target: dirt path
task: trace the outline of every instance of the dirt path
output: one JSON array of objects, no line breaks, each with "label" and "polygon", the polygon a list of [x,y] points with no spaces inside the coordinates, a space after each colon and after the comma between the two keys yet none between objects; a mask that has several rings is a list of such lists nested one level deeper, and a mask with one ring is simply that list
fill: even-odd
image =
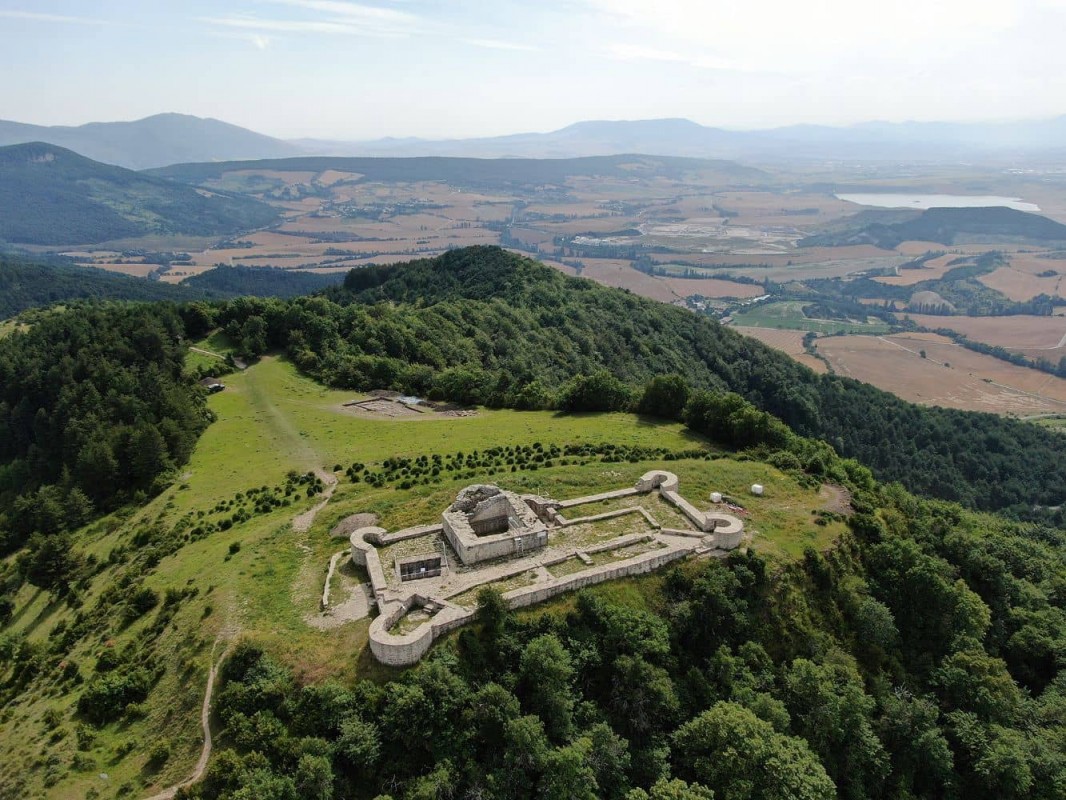
[{"label": "dirt path", "polygon": [[825,483],[820,487],[819,496],[823,501],[823,510],[847,516],[854,512],[851,506],[851,495],[845,488],[836,484]]},{"label": "dirt path", "polygon": [[322,495],[322,499],[311,508],[294,517],[292,524],[294,531],[298,533],[305,533],[310,530],[316,516],[329,502],[337,486],[338,481],[335,476],[320,469],[314,469],[316,474],[327,487]]},{"label": "dirt path", "polygon": [[[287,456],[305,470],[314,470],[321,474],[322,458],[295,426],[290,419],[275,403],[269,391],[260,382],[259,371],[253,366],[244,373],[249,401],[255,410],[263,414],[267,424],[284,444]],[[272,357],[264,357],[264,362]]]},{"label": "dirt path", "polygon": [[225,356],[205,349],[193,346],[189,346],[189,350],[206,356],[215,358],[219,360],[226,361]]},{"label": "dirt path", "polygon": [[[201,714],[201,723],[204,741],[200,756],[191,774],[186,780],[165,789],[146,800],[172,800],[178,790],[198,782],[204,775],[213,747],[212,734],[210,726],[211,708],[211,703],[218,671],[233,647],[232,640],[217,661],[213,661],[212,665],[209,671]],[[212,649],[212,659],[214,659],[215,648],[220,640],[216,640],[215,645]]]}]

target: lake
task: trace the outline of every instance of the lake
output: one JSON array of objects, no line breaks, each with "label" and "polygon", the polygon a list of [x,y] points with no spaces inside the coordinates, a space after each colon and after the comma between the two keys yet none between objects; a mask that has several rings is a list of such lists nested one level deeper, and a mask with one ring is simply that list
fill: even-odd
[{"label": "lake", "polygon": [[838,199],[862,205],[886,208],[900,208],[922,210],[937,207],[969,208],[978,207],[1003,206],[1026,212],[1039,212],[1040,208],[1036,204],[1025,202],[1018,198],[987,195],[914,194],[898,193],[849,193],[835,195]]}]

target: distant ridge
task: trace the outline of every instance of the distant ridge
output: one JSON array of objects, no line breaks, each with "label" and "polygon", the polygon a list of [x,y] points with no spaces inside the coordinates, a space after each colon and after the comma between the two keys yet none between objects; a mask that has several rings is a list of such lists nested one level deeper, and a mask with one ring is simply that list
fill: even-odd
[{"label": "distant ridge", "polygon": [[572,158],[637,153],[649,155],[776,162],[817,159],[868,160],[958,161],[962,159],[1066,158],[1066,115],[1048,119],[1013,122],[867,122],[846,126],[802,124],[767,129],[739,130],[706,126],[684,118],[580,121],[554,131],[442,140],[389,136],[374,140],[352,141],[303,138],[285,141],[218,120],[174,113],[164,113],[129,122],[96,122],[78,126],[43,126],[0,120],[0,146],[37,141],[63,146],[97,161],[140,170],[186,163],[272,159],[301,156],[376,157]]},{"label": "distant ridge", "polygon": [[449,140],[401,139],[389,138],[360,142],[335,142],[307,139],[299,140],[301,148],[329,155],[569,158],[623,153],[751,160],[786,161],[801,159],[859,159],[956,160],[973,157],[996,158],[1020,155],[1066,155],[1066,115],[1046,120],[1004,123],[870,122],[847,126],[797,125],[760,130],[733,130],[704,126],[687,119],[617,120],[582,121],[551,132]]},{"label": "distant ridge", "polygon": [[148,171],[148,174],[198,185],[233,170],[323,171],[333,170],[361,175],[363,180],[398,181],[444,181],[456,186],[485,188],[561,184],[572,176],[592,176],[621,178],[655,176],[678,177],[693,173],[713,173],[725,183],[759,183],[769,179],[767,172],[730,161],[677,157],[622,154],[618,155],[563,159],[428,157],[341,157],[319,156],[269,160],[181,164]]},{"label": "distant ridge", "polygon": [[206,193],[192,187],[90,160],[72,151],[50,144],[38,142],[0,148],[0,241],[23,244],[54,245],[88,244],[149,234],[182,234],[202,236],[226,235],[270,224],[277,216],[276,211],[258,200],[216,192]]},{"label": "distant ridge", "polygon": [[966,237],[980,237],[982,241],[1066,242],[1066,226],[1043,216],[1004,207],[951,208],[938,206],[921,212],[907,211],[866,211],[848,218],[822,233],[800,240],[799,246],[847,246],[871,244],[884,249],[894,249],[905,241],[926,241],[950,245],[959,243]]},{"label": "distant ridge", "polygon": [[217,120],[173,113],[165,113],[130,122],[96,122],[74,127],[62,126],[41,126],[0,120],[0,146],[32,142],[43,142],[64,147],[96,161],[133,169],[144,169],[182,162],[245,159],[277,158],[299,154],[303,151],[296,145]]}]

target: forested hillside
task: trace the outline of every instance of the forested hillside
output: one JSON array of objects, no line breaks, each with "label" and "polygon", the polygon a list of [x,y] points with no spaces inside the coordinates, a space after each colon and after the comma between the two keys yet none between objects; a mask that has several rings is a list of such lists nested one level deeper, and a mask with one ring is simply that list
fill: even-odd
[{"label": "forested hillside", "polygon": [[90,267],[54,261],[47,262],[16,255],[0,254],[0,320],[7,319],[27,309],[43,307],[57,303],[90,300],[165,301],[177,303],[242,296],[291,297],[314,292],[341,282],[344,275],[319,274],[281,269],[220,266],[196,275],[177,285],[119,274]]},{"label": "forested hillside", "polygon": [[62,535],[120,502],[142,499],[154,491],[156,478],[173,466],[185,463],[208,419],[201,391],[182,376],[184,354],[182,321],[172,308],[163,305],[115,306],[86,306],[76,312],[42,316],[25,332],[16,332],[0,340],[0,553],[9,553],[21,547],[33,533],[38,536],[30,542],[48,574],[43,585],[61,591],[74,564]]},{"label": "forested hillside", "polygon": [[0,241],[44,245],[94,243],[149,234],[183,234],[209,236],[239,232],[266,225],[276,218],[275,210],[253,199],[217,193],[205,194],[185,185],[96,162],[60,147],[37,142],[0,148]]},{"label": "forested hillside", "polygon": [[[931,494],[954,492],[973,505],[1033,501],[1062,491],[1063,450],[1058,438],[995,417],[920,409],[848,380],[817,377],[785,357],[693,314],[575,279],[495,248],[475,248],[404,266],[354,271],[343,286],[308,298],[140,305],[94,304],[40,317],[0,341],[0,724],[33,731],[32,747],[0,766],[0,797],[91,786],[98,797],[136,796],[190,741],[175,722],[199,719],[201,663],[217,656],[208,639],[254,619],[309,625],[291,579],[304,570],[291,514],[320,499],[316,475],[291,472],[281,485],[238,464],[239,493],[220,499],[206,488],[222,473],[215,457],[151,504],[143,503],[185,462],[208,419],[201,390],[182,375],[186,341],[220,328],[249,359],[281,346],[303,370],[339,386],[398,389],[473,402],[579,411],[632,408],[624,424],[665,435],[662,418],[684,421],[672,434],[695,448],[669,462],[680,470],[727,461],[772,468],[815,498],[828,482],[844,501],[836,510],[776,511],[798,537],[832,524],[843,536],[830,547],[763,559],[765,537],[724,559],[694,559],[657,574],[608,584],[521,614],[509,612],[494,591],[482,594],[477,623],[437,645],[420,665],[404,673],[366,668],[358,625],[300,633],[304,649],[286,639],[292,628],[234,647],[215,696],[215,752],[204,780],[176,794],[186,800],[411,800],[453,798],[608,800],[858,800],[1058,800],[1066,790],[1066,542],[1061,529],[978,513],[876,483],[867,469],[834,453],[821,438],[869,456],[877,469]],[[420,514],[431,491],[449,495],[467,482],[521,478],[518,467],[467,451],[461,472],[431,471],[431,454],[401,465],[385,432],[382,462],[336,467],[338,516],[301,534],[326,540],[334,520],[356,510],[411,506]],[[266,417],[300,447],[304,437],[253,375],[274,357],[241,373],[249,391],[218,395],[219,427]],[[532,462],[537,482],[558,488],[665,454],[611,443],[584,462]],[[251,427],[230,428],[224,455],[266,449]],[[806,440],[738,395],[787,415],[792,428],[819,434]],[[141,509],[84,527],[81,523],[124,502]],[[365,437],[344,437],[351,458],[371,462]],[[328,436],[341,429],[335,397],[327,401]],[[314,390],[284,387],[301,412]],[[535,436],[517,413],[508,436]],[[474,420],[412,421],[415,428]],[[352,675],[356,680],[320,681],[320,674]],[[338,543],[314,541],[327,557]],[[124,769],[123,783],[98,778]],[[752,515],[752,532],[771,519]]]},{"label": "forested hillside", "polygon": [[190,291],[205,292],[215,296],[232,296],[251,295],[265,297],[289,297],[316,292],[324,288],[341,283],[344,279],[343,273],[321,274],[304,271],[265,267],[219,266],[211,270],[193,276],[182,281],[182,287]]},{"label": "forested hillside", "polygon": [[964,208],[936,207],[919,212],[881,211],[866,211],[833,225],[832,230],[800,240],[800,246],[847,246],[870,244],[886,249],[893,249],[906,241],[926,241],[949,245],[965,240],[965,236],[993,237],[1010,241],[1058,242],[1066,240],[1066,226],[1044,216],[1005,207],[986,207]]},{"label": "forested hillside", "polygon": [[0,321],[27,309],[46,306],[54,303],[93,299],[132,300],[140,301],[167,300],[179,302],[202,298],[208,296],[200,290],[132,277],[93,268],[60,263],[44,263],[12,255],[0,254]]},{"label": "forested hillside", "polygon": [[410,264],[353,270],[343,288],[289,302],[237,300],[219,307],[217,319],[252,357],[270,347],[285,347],[301,368],[330,385],[361,389],[390,388],[464,402],[523,408],[574,407],[609,409],[627,406],[627,392],[590,391],[588,404],[575,396],[574,377],[605,370],[626,385],[640,385],[656,374],[679,373],[695,387],[732,391],[785,421],[795,432],[827,441],[842,454],[867,464],[881,480],[900,481],[913,491],[983,509],[1011,509],[1021,514],[1034,514],[1033,506],[1059,506],[1066,497],[1066,439],[1048,436],[1038,427],[990,415],[919,407],[865,384],[834,376],[819,376],[782,354],[695,314],[564,275],[536,262],[491,247],[466,249]]},{"label": "forested hillside", "polygon": [[560,159],[426,157],[410,158],[308,157],[251,161],[238,161],[174,165],[149,171],[153,175],[193,184],[205,183],[232,171],[306,171],[317,172],[332,170],[356,174],[369,181],[400,182],[442,181],[454,186],[499,189],[520,186],[564,185],[567,179],[576,176],[598,176],[624,178],[638,176],[658,176],[678,178],[691,173],[713,173],[724,182],[757,182],[769,178],[765,172],[730,161],[646,155],[611,155]]}]

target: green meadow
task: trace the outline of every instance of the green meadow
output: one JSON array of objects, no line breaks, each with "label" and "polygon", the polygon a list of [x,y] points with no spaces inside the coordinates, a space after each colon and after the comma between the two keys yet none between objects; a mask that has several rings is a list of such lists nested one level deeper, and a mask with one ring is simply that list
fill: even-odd
[{"label": "green meadow", "polygon": [[[313,626],[329,557],[347,547],[347,541],[329,538],[331,527],[351,513],[374,512],[388,529],[435,520],[461,487],[473,482],[496,482],[513,490],[563,498],[631,485],[648,469],[670,469],[681,477],[681,492],[695,504],[705,504],[711,490],[734,496],[745,506],[754,548],[774,560],[798,557],[806,546],[824,547],[843,531],[842,522],[813,523],[822,504],[818,494],[768,465],[721,452],[680,425],[620,413],[571,415],[482,409],[467,417],[372,418],[343,407],[356,393],[328,389],[300,375],[284,358],[272,356],[224,378],[227,389],[208,398],[215,420],[201,438],[192,457],[168,489],[138,510],[115,513],[78,533],[78,545],[103,565],[83,594],[82,607],[88,609],[119,576],[122,564],[108,560],[113,550],[134,547],[136,531],[152,525],[167,528],[258,487],[282,484],[291,470],[332,472],[338,464],[336,491],[307,533],[296,533],[291,519],[322,500],[297,493],[291,503],[183,544],[177,553],[164,557],[144,582],[161,596],[169,589],[193,591],[159,635],[156,654],[166,669],[137,716],[90,733],[73,718],[75,693],[55,687],[19,698],[20,708],[0,712],[0,760],[43,777],[33,790],[49,798],[81,797],[93,789],[102,797],[137,795],[174,783],[188,773],[200,750],[199,710],[208,666],[225,642],[243,635],[259,641],[294,668],[301,680],[377,678],[393,674],[368,656],[366,619],[326,628]],[[451,474],[404,489],[350,481],[343,469],[355,461],[372,465],[394,456],[444,455],[540,442],[542,446],[609,443],[681,451],[704,450],[710,457],[633,463],[562,459],[547,468]],[[57,625],[70,625],[75,611],[27,585],[19,593],[12,631],[41,643]],[[71,655],[84,675],[90,675],[103,650],[128,646],[153,622],[153,612],[74,651]],[[640,594],[650,577],[597,588],[604,593]],[[149,763],[148,756],[157,745],[170,753],[161,765]],[[752,497],[747,488],[756,481],[767,486],[763,497]],[[570,601],[560,597],[550,608],[565,609]],[[190,354],[190,367],[210,356]]]},{"label": "green meadow", "polygon": [[878,321],[847,321],[810,318],[804,314],[803,308],[806,303],[802,301],[781,301],[755,305],[750,309],[733,314],[733,325],[798,330],[827,334],[842,334],[885,333],[889,331],[889,326]]}]

